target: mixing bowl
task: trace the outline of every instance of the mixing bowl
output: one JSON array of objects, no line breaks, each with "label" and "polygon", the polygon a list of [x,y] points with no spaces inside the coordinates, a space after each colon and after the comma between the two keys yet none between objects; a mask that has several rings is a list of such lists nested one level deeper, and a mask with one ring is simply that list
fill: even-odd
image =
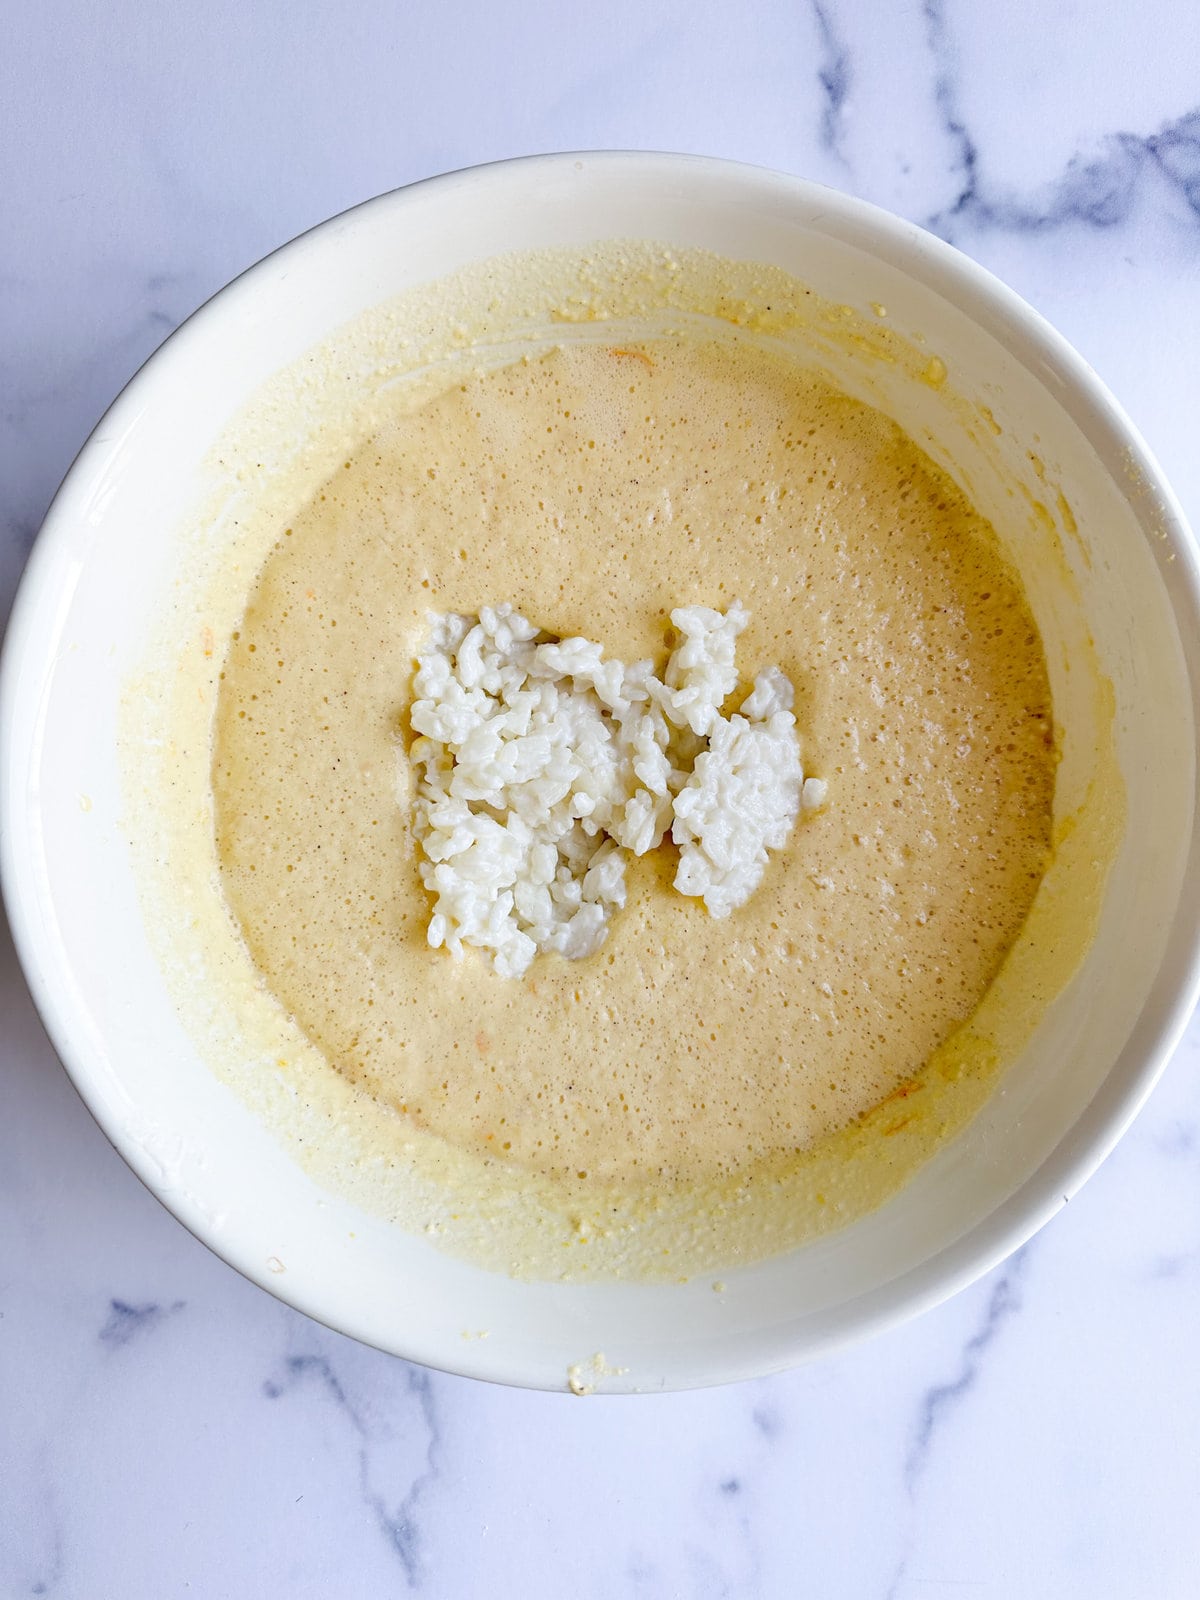
[{"label": "mixing bowl", "polygon": [[[368,202],[284,247],[218,294],[161,347],[105,415],[60,488],[28,565],[6,639],[2,681],[3,883],[14,936],[37,1006],[78,1090],[127,1163],[195,1235],[262,1287],[327,1324],[396,1354],[465,1374],[538,1387],[642,1391],[703,1385],[775,1371],[924,1309],[986,1272],[1050,1218],[1105,1156],[1138,1110],[1186,1023],[1199,984],[1200,864],[1194,811],[1200,600],[1196,550],[1175,501],[1137,433],[1089,368],[1037,314],[967,258],[915,227],[861,202],[793,178],[721,162],[653,154],[543,156],[445,176]],[[1106,781],[1092,746],[1110,735],[1126,815],[1085,959],[977,1117],[875,1213],[786,1255],[721,1271],[678,1283],[526,1283],[459,1260],[317,1185],[209,1067],[203,1038],[184,1025],[147,925],[127,829],[119,748],[121,694],[196,554],[196,513],[215,441],[263,385],[342,325],[400,292],[504,253],[619,239],[649,240],[785,269],[852,317],[885,321],[921,360],[882,360],[877,344],[812,334],[812,355],[843,387],[888,411],[992,516],[1022,570],[1045,641],[1063,747],[1058,822]],[[1100,661],[1103,694],[1078,666],[1085,647]]]}]

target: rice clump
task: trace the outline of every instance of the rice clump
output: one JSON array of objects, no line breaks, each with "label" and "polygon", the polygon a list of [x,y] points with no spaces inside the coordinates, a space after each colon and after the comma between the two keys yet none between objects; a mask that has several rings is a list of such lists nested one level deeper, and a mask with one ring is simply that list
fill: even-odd
[{"label": "rice clump", "polygon": [[477,616],[435,615],[415,673],[410,757],[418,776],[413,825],[422,850],[421,876],[434,901],[427,940],[460,958],[465,944],[489,953],[498,975],[520,976],[540,951],[581,959],[601,947],[613,913],[624,905],[626,861],[659,846],[669,830],[681,856],[673,886],[722,918],[746,901],[760,882],[770,851],[782,848],[800,812],[824,803],[825,783],[804,777],[788,679],[774,666],[760,673],[738,712],[728,717],[720,709],[737,686],[736,643],[749,615],[736,601],[725,614],[700,605],[675,609],[670,618],[681,639],[660,681],[648,660],[627,667],[584,638],[557,639],[539,630],[507,604],[482,608]]}]

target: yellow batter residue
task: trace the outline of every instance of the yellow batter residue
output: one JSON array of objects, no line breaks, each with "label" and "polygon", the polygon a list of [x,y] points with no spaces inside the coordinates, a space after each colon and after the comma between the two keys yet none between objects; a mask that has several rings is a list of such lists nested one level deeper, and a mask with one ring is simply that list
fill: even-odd
[{"label": "yellow batter residue", "polygon": [[[189,976],[177,986],[187,1015],[198,969],[234,1021],[223,1041],[205,1012],[213,1061],[325,1184],[465,1255],[527,1275],[676,1276],[785,1249],[878,1205],[978,1109],[1086,948],[1116,810],[1071,841],[1053,831],[1059,754],[1045,653],[1020,580],[995,534],[951,480],[884,414],[836,389],[785,347],[789,313],[777,286],[766,332],[715,266],[691,263],[693,309],[683,314],[680,263],[652,266],[677,324],[628,325],[637,287],[622,256],[611,300],[624,322],[605,338],[601,266],[591,261],[589,299],[547,297],[546,284],[572,282],[570,262],[543,268],[541,311],[558,309],[559,337],[469,352],[392,389],[381,385],[315,449],[259,486],[240,477],[241,524],[187,631],[170,708],[172,871],[188,917]],[[727,607],[736,597],[752,614],[738,651],[748,673],[773,662],[795,683],[805,771],[829,782],[828,806],[799,823],[749,903],[723,922],[669,890],[675,862],[667,849],[632,865],[629,901],[599,953],[581,963],[541,956],[521,981],[431,949],[408,807],[412,781],[403,747],[414,657],[431,611],[469,611],[505,599],[553,634],[598,637],[621,659],[662,658],[667,614],[681,604]],[[889,364],[909,359],[899,338],[795,293],[794,324],[862,343]],[[1075,870],[1079,915],[1065,905],[1052,845]],[[929,383],[929,353],[914,352],[913,381]]]}]

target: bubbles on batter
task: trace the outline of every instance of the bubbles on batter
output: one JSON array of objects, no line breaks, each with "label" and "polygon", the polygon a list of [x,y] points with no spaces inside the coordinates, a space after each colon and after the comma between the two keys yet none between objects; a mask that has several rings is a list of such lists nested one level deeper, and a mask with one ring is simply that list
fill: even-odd
[{"label": "bubbles on batter", "polygon": [[[225,891],[263,978],[336,1068],[418,1125],[497,1160],[571,1184],[687,1183],[750,1172],[847,1125],[918,1074],[936,1046],[975,1010],[1024,919],[1048,856],[1055,756],[1046,669],[1028,607],[989,530],[943,474],[886,419],[749,343],[660,341],[637,348],[586,344],[466,380],[352,455],[268,558],[224,667],[213,775]],[[838,806],[796,832],[749,905],[718,925],[669,892],[672,861],[633,875],[628,909],[598,955],[500,988],[433,958],[421,931],[429,913],[417,872],[395,744],[406,708],[398,696],[430,610],[471,612],[501,593],[560,635],[600,636],[624,659],[665,658],[664,619],[676,603],[748,606],[747,657],[778,662],[791,680],[813,767],[837,782]]]}]

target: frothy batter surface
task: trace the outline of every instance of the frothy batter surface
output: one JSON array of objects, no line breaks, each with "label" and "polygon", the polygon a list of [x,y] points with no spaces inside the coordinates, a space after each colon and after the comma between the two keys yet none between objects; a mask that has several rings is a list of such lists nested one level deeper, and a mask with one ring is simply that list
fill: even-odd
[{"label": "frothy batter surface", "polygon": [[[357,451],[277,539],[228,651],[217,713],[213,767],[217,843],[225,894],[266,983],[334,1067],[452,1145],[570,1184],[698,1183],[792,1157],[904,1086],[980,1001],[1025,919],[1048,859],[1055,763],[1046,668],[1034,620],[991,532],[952,484],[891,422],[748,342],[659,340],[632,349],[583,344],[462,382]],[[661,671],[666,615],[677,605],[727,606],[736,596],[752,614],[738,651],[747,673],[776,662],[796,686],[805,771],[829,782],[827,808],[798,824],[750,902],[723,922],[673,892],[669,850],[632,864],[628,905],[599,953],[583,962],[541,957],[523,980],[497,978],[480,960],[431,951],[410,816],[411,773],[399,747],[428,610],[471,612],[501,597],[553,634],[598,637],[625,660],[653,654]]]}]

